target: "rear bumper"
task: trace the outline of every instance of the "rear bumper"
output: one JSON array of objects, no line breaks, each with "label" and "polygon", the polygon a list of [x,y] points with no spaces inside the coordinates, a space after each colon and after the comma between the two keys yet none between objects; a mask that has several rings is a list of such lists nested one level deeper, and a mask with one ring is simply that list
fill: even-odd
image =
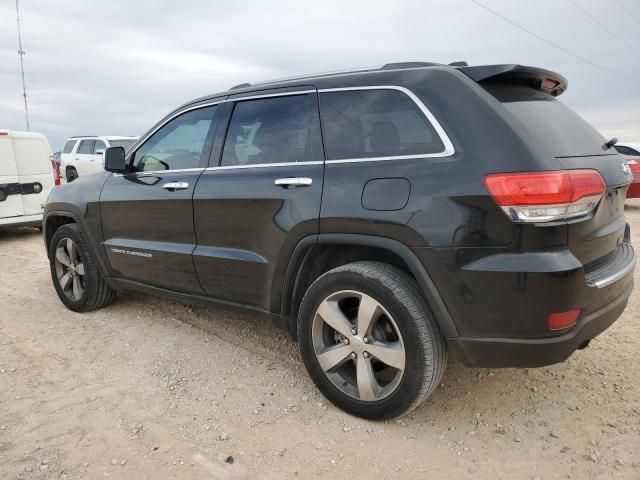
[{"label": "rear bumper", "polygon": [[[532,367],[548,365],[566,360],[576,349],[608,328],[623,312],[633,288],[636,253],[629,242],[628,228],[624,235],[625,240],[613,251],[603,257],[584,265],[567,249],[539,250],[525,253],[497,252],[487,255],[478,255],[469,262],[465,252],[445,251],[439,258],[427,249],[416,250],[426,265],[450,267],[432,269],[441,295],[454,321],[458,334],[447,337],[450,348],[467,366],[492,368],[497,367]],[[562,330],[550,330],[548,323],[549,315],[579,309],[580,313],[575,326]]]},{"label": "rear bumper", "polygon": [[633,281],[625,291],[612,302],[582,318],[570,332],[556,337],[531,339],[493,338],[470,338],[460,337],[448,340],[450,348],[466,366],[473,367],[493,368],[510,367],[540,367],[564,361],[583,344],[597,336],[609,327],[624,311],[633,288]]}]

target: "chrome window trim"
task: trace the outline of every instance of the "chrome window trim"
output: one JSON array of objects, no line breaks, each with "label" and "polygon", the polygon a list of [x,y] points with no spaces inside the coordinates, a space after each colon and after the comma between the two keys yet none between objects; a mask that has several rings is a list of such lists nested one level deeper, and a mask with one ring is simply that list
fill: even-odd
[{"label": "chrome window trim", "polygon": [[[144,144],[150,137],[172,120],[185,113],[198,109],[217,105],[225,103],[264,98],[287,96],[316,93],[316,89],[308,89],[301,91],[279,92],[255,95],[243,97],[225,98],[214,102],[210,102],[186,108],[179,111],[167,118],[164,122],[148,133],[137,142],[126,157],[128,161]],[[205,166],[204,168],[167,170],[150,172],[134,172],[134,174],[143,173],[163,173],[191,171],[200,170],[204,170]]]},{"label": "chrome window trim", "polygon": [[402,92],[412,100],[430,123],[439,137],[443,144],[444,148],[441,152],[419,154],[376,157],[362,157],[343,159],[327,159],[325,163],[346,163],[395,160],[448,157],[454,155],[455,150],[451,141],[443,128],[437,119],[421,100],[408,88],[396,85],[369,85],[367,86],[346,87],[318,89],[318,93],[329,92],[366,90],[393,90]]},{"label": "chrome window trim", "polygon": [[[263,94],[253,95],[244,97],[240,96],[232,98],[228,98],[223,102],[234,102],[248,100],[265,98],[287,96],[300,95],[314,93],[317,91],[314,89],[308,89],[306,90],[299,90],[295,91],[279,92]],[[244,95],[242,94],[231,94],[229,95]]]},{"label": "chrome window trim", "polygon": [[[452,156],[455,152],[452,142],[437,119],[418,97],[408,88],[396,85],[369,85],[363,86],[314,89],[260,94],[243,97],[226,98],[213,102],[198,105],[183,109],[168,118],[152,131],[140,139],[134,150],[127,155],[127,159],[141,147],[148,138],[173,119],[189,111],[225,103],[264,98],[298,95],[327,92],[369,90],[393,90],[402,92],[414,102],[430,123],[440,138],[445,148],[442,152],[420,154],[377,157],[364,157],[344,159],[330,159],[323,161],[287,162],[263,164],[214,166],[184,169],[138,172],[131,173],[138,176],[185,172],[243,169],[309,165],[319,165],[325,163],[347,163],[432,158],[439,158]],[[123,174],[114,174],[114,176],[123,176]]]},{"label": "chrome window trim", "polygon": [[271,163],[261,164],[239,165],[231,165],[208,167],[204,170],[208,171],[225,170],[239,169],[260,168],[275,167],[294,166],[317,165],[322,165],[325,161],[302,161],[300,162],[291,162]]},{"label": "chrome window trim", "polygon": [[205,167],[198,167],[194,168],[178,169],[167,170],[145,171],[128,173],[128,174],[115,173],[112,175],[118,177],[127,176],[134,176],[138,177],[145,176],[150,176],[162,174],[173,173],[196,172],[201,172],[205,170]]}]

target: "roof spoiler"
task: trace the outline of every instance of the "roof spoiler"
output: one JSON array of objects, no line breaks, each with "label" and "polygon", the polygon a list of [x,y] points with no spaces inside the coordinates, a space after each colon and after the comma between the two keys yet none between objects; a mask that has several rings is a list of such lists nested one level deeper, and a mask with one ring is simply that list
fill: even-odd
[{"label": "roof spoiler", "polygon": [[567,88],[567,80],[563,76],[551,71],[539,68],[524,66],[516,64],[506,64],[504,65],[468,66],[460,66],[456,68],[478,83],[485,81],[493,81],[523,84],[556,97],[563,93]]}]

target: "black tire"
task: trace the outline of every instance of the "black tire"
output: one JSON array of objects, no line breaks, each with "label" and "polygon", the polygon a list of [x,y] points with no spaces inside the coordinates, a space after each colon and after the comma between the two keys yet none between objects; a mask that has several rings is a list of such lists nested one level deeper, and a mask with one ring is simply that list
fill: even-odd
[{"label": "black tire", "polygon": [[[72,311],[81,312],[86,312],[105,307],[114,300],[116,292],[107,285],[98,268],[96,257],[90,248],[86,238],[78,224],[67,224],[59,228],[53,236],[49,250],[50,269],[53,283],[57,293],[63,304]],[[64,239],[71,239],[77,247],[79,255],[84,265],[83,292],[79,299],[72,299],[65,293],[58,278],[55,261],[57,247]]]},{"label": "black tire", "polygon": [[[446,343],[418,287],[411,277],[395,267],[379,262],[367,261],[353,263],[335,268],[319,277],[308,289],[303,299],[299,313],[299,342],[303,360],[311,378],[325,397],[342,410],[359,417],[374,420],[390,419],[406,414],[430,396],[440,383],[446,364]],[[374,298],[392,317],[402,337],[405,351],[405,365],[400,382],[390,395],[380,400],[364,401],[344,393],[333,384],[320,366],[313,343],[312,328],[313,319],[322,301],[331,295],[344,290],[355,290]]]},{"label": "black tire", "polygon": [[78,178],[79,178],[79,176],[75,168],[68,168],[66,172],[66,179],[67,183],[70,183]]}]

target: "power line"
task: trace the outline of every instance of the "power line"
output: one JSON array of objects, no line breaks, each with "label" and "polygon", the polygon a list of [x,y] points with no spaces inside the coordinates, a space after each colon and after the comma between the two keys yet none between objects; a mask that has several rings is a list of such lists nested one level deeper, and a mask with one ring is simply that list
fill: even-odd
[{"label": "power line", "polygon": [[495,11],[476,0],[472,0],[472,2],[500,18],[519,29],[548,45],[568,55],[592,66],[598,69],[619,77],[636,82],[640,80],[617,72],[601,65],[595,63],[581,56],[575,54],[535,33],[529,30]]},{"label": "power line", "polygon": [[628,7],[619,0],[616,0],[619,5],[624,9],[626,10],[629,15],[637,21],[640,22],[640,19],[637,17],[635,15]]},{"label": "power line", "polygon": [[25,113],[26,127],[27,131],[30,131],[29,119],[26,88],[24,69],[23,58],[26,52],[23,50],[22,45],[20,23],[19,4],[19,0],[16,0],[17,27],[18,33],[18,47],[19,45],[18,53],[20,60],[21,73],[23,90],[24,103]]},{"label": "power line", "polygon": [[608,27],[601,22],[573,0],[569,0],[571,4],[572,4],[584,14],[590,18],[594,22],[604,29],[615,38],[626,45],[628,47],[638,53],[640,53],[640,50],[636,49],[634,46],[629,43]]}]

